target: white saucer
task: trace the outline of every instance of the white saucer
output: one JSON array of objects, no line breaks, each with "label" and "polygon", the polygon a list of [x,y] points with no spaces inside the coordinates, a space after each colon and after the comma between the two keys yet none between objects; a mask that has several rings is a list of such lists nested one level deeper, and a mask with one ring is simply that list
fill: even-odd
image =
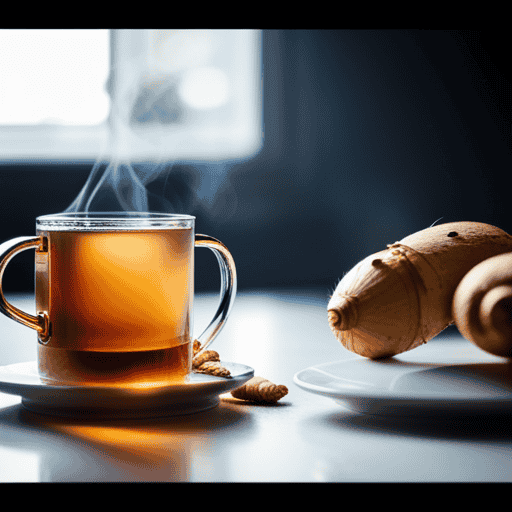
[{"label": "white saucer", "polygon": [[402,415],[410,416],[490,413],[495,414],[512,414],[512,362],[503,361],[462,363],[458,361],[453,364],[440,364],[409,362],[393,358],[377,361],[358,357],[354,359],[325,363],[302,370],[294,376],[294,382],[301,388],[312,393],[328,397],[350,410],[364,414],[397,416]]},{"label": "white saucer", "polygon": [[250,366],[222,361],[223,366],[230,370],[232,378],[224,378],[201,374],[192,373],[187,383],[156,387],[131,388],[72,386],[62,386],[47,384],[41,381],[38,374],[36,362],[26,362],[0,367],[0,392],[21,396],[23,406],[33,412],[64,417],[103,419],[123,418],[140,418],[181,415],[202,411],[216,406],[219,402],[219,395],[239,387],[254,376],[254,371]]}]

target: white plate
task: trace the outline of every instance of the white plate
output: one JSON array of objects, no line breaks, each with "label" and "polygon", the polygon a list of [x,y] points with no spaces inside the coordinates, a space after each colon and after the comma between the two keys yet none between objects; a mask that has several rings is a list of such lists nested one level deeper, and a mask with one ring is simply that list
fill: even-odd
[{"label": "white plate", "polygon": [[239,387],[255,375],[251,367],[236,363],[222,362],[223,366],[230,370],[232,378],[224,378],[194,373],[190,375],[188,383],[165,386],[141,388],[124,388],[96,386],[65,386],[51,385],[41,381],[38,374],[36,362],[26,362],[0,367],[0,392],[21,396],[23,406],[32,411],[44,414],[68,417],[101,419],[106,418],[140,418],[189,414],[215,407],[219,402],[219,395]]},{"label": "white plate", "polygon": [[433,415],[490,413],[497,414],[512,414],[512,363],[505,360],[480,362],[455,361],[451,364],[421,363],[392,358],[383,360],[372,360],[358,357],[354,359],[325,363],[302,370],[294,376],[294,382],[301,388],[312,393],[328,397],[347,408],[356,412],[375,415]]}]

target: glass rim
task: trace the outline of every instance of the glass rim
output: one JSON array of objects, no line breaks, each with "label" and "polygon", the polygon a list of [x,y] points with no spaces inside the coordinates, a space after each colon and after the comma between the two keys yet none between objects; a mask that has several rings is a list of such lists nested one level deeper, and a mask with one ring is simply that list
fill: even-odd
[{"label": "glass rim", "polygon": [[146,229],[150,228],[157,229],[167,229],[188,228],[193,227],[194,223],[195,217],[190,215],[184,214],[165,213],[157,212],[63,212],[61,213],[43,215],[36,218],[36,228],[40,230],[54,231],[61,230],[97,230],[142,229]]}]

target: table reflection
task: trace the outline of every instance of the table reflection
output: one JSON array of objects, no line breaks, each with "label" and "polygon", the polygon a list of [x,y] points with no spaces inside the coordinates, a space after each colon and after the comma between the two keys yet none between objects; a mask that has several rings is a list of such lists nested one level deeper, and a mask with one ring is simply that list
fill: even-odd
[{"label": "table reflection", "polygon": [[110,422],[78,421],[35,414],[18,405],[0,411],[0,445],[5,448],[16,447],[16,450],[37,456],[39,463],[38,481],[48,482],[79,481],[181,481],[208,480],[222,481],[229,480],[233,446],[252,434],[251,416],[231,403],[222,403],[215,409],[196,414],[178,417],[147,420],[121,420]]}]

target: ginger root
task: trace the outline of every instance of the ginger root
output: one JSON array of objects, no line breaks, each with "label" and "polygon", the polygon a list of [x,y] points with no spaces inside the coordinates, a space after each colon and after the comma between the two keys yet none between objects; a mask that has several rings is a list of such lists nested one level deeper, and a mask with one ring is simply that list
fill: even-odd
[{"label": "ginger root", "polygon": [[216,362],[220,362],[220,358],[219,354],[215,351],[211,350],[206,350],[206,351],[197,356],[193,358],[192,363],[193,369],[199,368],[203,363],[211,361]]},{"label": "ginger root", "polygon": [[393,356],[413,349],[422,345],[453,323],[452,302],[457,286],[468,272],[479,263],[493,256],[512,252],[512,236],[497,227],[478,222],[455,222],[433,226],[412,234],[380,251],[365,258],[343,276],[328,304],[328,323],[335,337],[345,348],[362,356],[374,359]]},{"label": "ginger root", "polygon": [[219,354],[215,351],[211,350],[207,350],[200,354],[198,354],[201,349],[201,345],[199,341],[195,340],[193,344],[193,353],[192,366],[193,372],[228,378],[231,378],[231,374],[229,370],[221,365]]},{"label": "ginger root", "polygon": [[[277,385],[262,377],[255,376],[240,387],[232,391],[231,395],[235,398],[250,402],[263,403],[275,403],[289,393],[286,386],[282,385]],[[201,346],[199,341],[195,340],[193,344],[193,354],[192,367],[194,372],[229,378],[231,378],[231,374],[228,369],[222,366],[218,352],[211,350],[206,350],[200,354]]]},{"label": "ginger root", "polygon": [[221,363],[216,361],[206,361],[197,368],[194,369],[194,372],[199,373],[228,378],[231,378],[231,374],[229,370],[221,365]]},{"label": "ginger root", "polygon": [[232,391],[231,394],[234,398],[253,402],[270,403],[275,403],[289,393],[286,386],[282,385],[277,385],[266,379],[259,376],[255,376],[239,388]]}]

